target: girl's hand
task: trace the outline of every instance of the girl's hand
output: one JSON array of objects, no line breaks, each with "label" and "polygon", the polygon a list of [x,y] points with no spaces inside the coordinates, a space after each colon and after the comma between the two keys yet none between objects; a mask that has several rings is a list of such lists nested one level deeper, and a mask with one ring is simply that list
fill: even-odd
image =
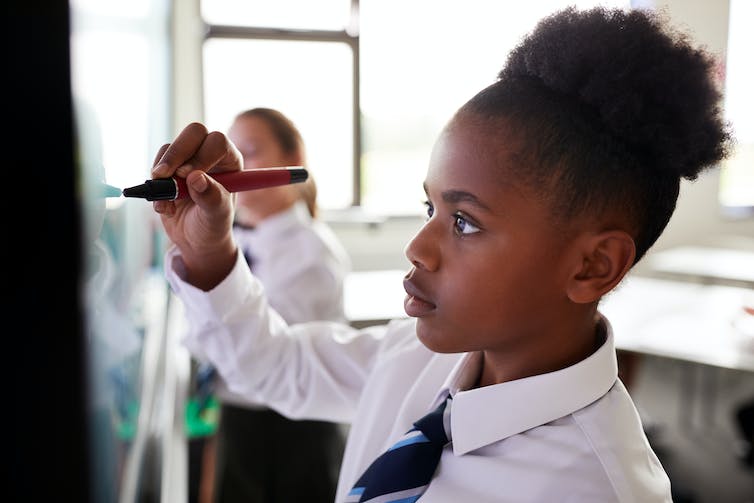
[{"label": "girl's hand", "polygon": [[203,124],[191,123],[169,144],[164,145],[157,154],[152,173],[152,178],[164,178],[174,176],[185,177],[190,197],[174,201],[153,201],[154,209],[160,215],[163,226],[169,238],[179,248],[185,267],[182,275],[187,282],[204,290],[210,290],[225,278],[235,264],[237,249],[232,237],[233,197],[226,189],[204,173],[240,170],[243,165],[242,155],[222,132],[209,132]]}]

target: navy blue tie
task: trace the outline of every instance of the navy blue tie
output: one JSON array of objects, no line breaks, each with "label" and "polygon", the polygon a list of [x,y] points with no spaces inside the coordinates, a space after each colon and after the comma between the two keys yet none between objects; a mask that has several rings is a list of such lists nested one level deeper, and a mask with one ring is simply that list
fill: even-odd
[{"label": "navy blue tie", "polygon": [[403,503],[415,502],[426,490],[437,468],[443,449],[451,440],[449,422],[450,404],[451,398],[449,397],[434,410],[414,423],[414,427],[389,449],[374,461],[358,480],[348,495],[345,501],[349,503],[366,503],[377,498],[380,503],[398,502]]}]

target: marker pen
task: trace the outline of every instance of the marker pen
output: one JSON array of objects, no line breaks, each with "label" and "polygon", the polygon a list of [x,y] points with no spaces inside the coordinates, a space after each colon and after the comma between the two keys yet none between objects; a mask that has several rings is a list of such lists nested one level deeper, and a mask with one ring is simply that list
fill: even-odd
[{"label": "marker pen", "polygon": [[[238,192],[258,189],[303,182],[307,180],[309,174],[305,168],[299,166],[281,167],[214,173],[207,174],[224,186],[230,192]],[[144,198],[149,201],[164,200],[174,200],[188,197],[188,191],[185,179],[180,177],[172,177],[147,180],[143,184],[123,189],[122,193],[126,197]]]}]

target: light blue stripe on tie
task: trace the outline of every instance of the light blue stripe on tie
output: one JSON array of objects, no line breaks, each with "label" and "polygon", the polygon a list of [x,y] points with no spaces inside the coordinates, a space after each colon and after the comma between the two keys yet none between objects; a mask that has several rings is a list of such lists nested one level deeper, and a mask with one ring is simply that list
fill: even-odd
[{"label": "light blue stripe on tie", "polygon": [[421,495],[417,495],[417,496],[410,497],[397,500],[393,500],[389,503],[413,503],[418,500]]},{"label": "light blue stripe on tie", "polygon": [[344,501],[346,503],[354,503],[358,502],[362,495],[365,490],[365,487],[355,487],[349,492]]},{"label": "light blue stripe on tie", "polygon": [[417,430],[416,431],[412,431],[397,442],[388,450],[390,451],[407,445],[425,442],[429,442],[430,441],[421,431]]},{"label": "light blue stripe on tie", "polygon": [[412,503],[418,500],[425,491],[428,486],[425,485],[420,487],[395,492],[378,496],[364,502],[362,503]]}]

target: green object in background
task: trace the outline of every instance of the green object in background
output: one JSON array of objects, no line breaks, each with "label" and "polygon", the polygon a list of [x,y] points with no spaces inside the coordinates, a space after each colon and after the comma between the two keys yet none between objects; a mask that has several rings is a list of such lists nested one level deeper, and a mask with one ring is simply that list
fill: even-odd
[{"label": "green object in background", "polygon": [[[219,414],[219,403],[215,397],[211,397],[201,401],[205,402],[202,407],[198,398],[190,398],[186,405],[185,412],[185,424],[186,434],[189,439],[203,437],[213,435],[217,429]],[[117,423],[115,427],[117,436],[122,440],[127,441],[132,440],[136,432],[139,406],[137,402],[133,401],[127,405],[127,417]]]},{"label": "green object in background", "polygon": [[117,437],[125,441],[131,441],[135,435],[138,416],[139,405],[137,401],[131,401],[126,406],[126,417],[116,422],[115,429]]},{"label": "green object in background", "polygon": [[197,398],[190,398],[186,406],[185,412],[186,430],[188,439],[213,435],[217,429],[219,414],[219,403],[216,398],[212,396],[205,400],[203,406]]}]

